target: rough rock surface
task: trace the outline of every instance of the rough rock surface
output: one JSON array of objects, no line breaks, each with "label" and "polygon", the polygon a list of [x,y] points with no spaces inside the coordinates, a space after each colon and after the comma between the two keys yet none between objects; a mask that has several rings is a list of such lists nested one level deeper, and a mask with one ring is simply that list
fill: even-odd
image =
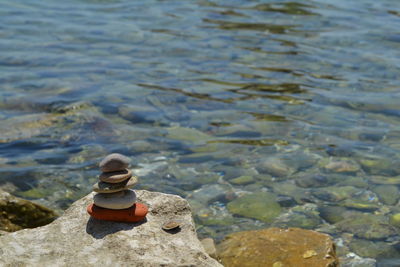
[{"label": "rough rock surface", "polygon": [[[187,201],[178,196],[146,191],[136,190],[138,201],[144,203],[150,207],[146,222],[136,223],[121,223],[95,220],[86,213],[86,208],[93,200],[93,193],[77,201],[58,219],[52,223],[36,229],[27,229],[0,236],[0,266],[221,266],[217,261],[208,256],[197,237],[192,219],[189,205]],[[173,218],[179,219],[184,222],[178,230],[165,231],[160,228],[164,221]]]},{"label": "rough rock surface", "polygon": [[231,267],[240,266],[240,267],[247,266],[255,267],[260,266],[266,266],[281,267],[285,266],[308,267],[312,266],[325,267],[335,267],[339,266],[335,251],[335,246],[328,235],[313,231],[296,228],[283,229],[277,228],[270,228],[261,230],[239,232],[228,235],[217,247],[218,255],[221,260],[223,265]]},{"label": "rough rock surface", "polygon": [[209,255],[213,258],[218,260],[216,248],[214,240],[211,238],[205,238],[201,240],[201,242],[205,250],[208,254]]},{"label": "rough rock surface", "polygon": [[0,230],[12,232],[25,228],[32,228],[45,225],[53,221],[58,216],[55,212],[47,208],[27,200],[26,200],[13,196],[6,192],[0,190]]}]

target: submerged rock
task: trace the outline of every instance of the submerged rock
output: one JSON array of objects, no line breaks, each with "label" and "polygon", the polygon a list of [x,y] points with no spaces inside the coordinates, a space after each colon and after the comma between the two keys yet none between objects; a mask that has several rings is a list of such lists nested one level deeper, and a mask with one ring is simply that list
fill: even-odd
[{"label": "submerged rock", "polygon": [[243,175],[243,176],[238,177],[231,180],[230,181],[231,184],[238,185],[245,185],[250,184],[254,182],[254,178],[251,176],[247,175]]},{"label": "submerged rock", "polygon": [[345,257],[341,257],[340,259],[340,263],[342,267],[376,267],[376,260],[371,258],[362,258],[357,255],[353,253],[348,253]]},{"label": "submerged rock", "polygon": [[387,158],[375,158],[371,159],[362,159],[359,161],[363,169],[368,173],[374,175],[380,175],[395,176],[400,174],[400,172],[398,169],[398,162],[392,160]]},{"label": "submerged rock", "polygon": [[396,204],[399,198],[399,188],[398,190],[397,186],[389,185],[380,185],[372,188],[372,191],[376,193],[381,201],[385,204],[389,205],[393,205]]},{"label": "submerged rock", "polygon": [[276,199],[277,203],[282,207],[291,207],[295,205],[296,204],[296,200],[292,197],[291,196],[287,196],[279,195]]},{"label": "submerged rock", "polygon": [[302,206],[297,206],[292,208],[287,212],[281,215],[275,219],[272,226],[281,228],[294,227],[298,227],[304,229],[314,229],[323,222],[317,210],[317,205],[308,203]]},{"label": "submerged rock", "polygon": [[1,135],[0,138],[0,143],[10,143],[17,140],[31,139],[32,138],[40,135],[46,132],[56,124],[58,117],[59,116],[51,114],[43,113],[37,114],[28,114],[17,116],[12,117],[7,119],[2,119],[2,122],[0,126]]},{"label": "submerged rock", "polygon": [[346,200],[338,204],[344,207],[350,208],[362,211],[374,211],[379,209],[380,207],[380,205],[375,203],[371,203],[370,201],[357,199],[346,199]]},{"label": "submerged rock", "polygon": [[121,117],[133,123],[153,123],[157,121],[161,121],[163,119],[162,118],[159,111],[155,108],[151,106],[147,105],[134,105],[123,104],[118,108],[118,112]]},{"label": "submerged rock", "polygon": [[308,174],[306,173],[296,178],[296,185],[297,185],[304,188],[313,188],[329,186],[333,184],[334,184],[335,180],[325,175],[317,174]]},{"label": "submerged rock", "polygon": [[316,189],[312,191],[313,196],[325,201],[334,202],[341,201],[345,199],[351,199],[353,195],[354,195],[360,192],[360,189],[350,186],[328,186],[330,187],[319,188],[321,189]]},{"label": "submerged rock", "polygon": [[6,192],[0,190],[0,230],[12,232],[25,228],[33,228],[45,225],[51,222],[56,219],[57,215],[54,211],[30,201],[15,197]]},{"label": "submerged rock", "polygon": [[188,197],[189,201],[193,201],[193,200],[201,203],[205,205],[208,205],[216,201],[220,201],[224,203],[228,201],[234,197],[234,193],[232,189],[229,185],[223,184],[212,184],[208,185],[205,185],[198,189],[194,191]]},{"label": "submerged rock", "polygon": [[369,184],[367,180],[363,177],[351,176],[343,176],[344,179],[337,183],[337,186],[351,186],[365,189],[369,188]]},{"label": "submerged rock", "polygon": [[296,186],[296,185],[293,180],[286,180],[288,181],[281,182],[279,183],[275,182],[270,186],[274,189],[272,191],[276,194],[282,195],[285,196],[289,196],[293,198],[297,204],[308,203],[315,203],[315,199],[311,194],[311,190],[306,189]]},{"label": "submerged rock", "polygon": [[198,130],[194,128],[180,127],[171,127],[166,129],[168,132],[166,137],[172,139],[182,141],[201,143],[211,140],[211,136]]},{"label": "submerged rock", "polygon": [[266,222],[270,222],[281,213],[281,209],[280,205],[276,202],[276,198],[273,194],[266,192],[259,192],[242,196],[228,203],[227,207],[229,211],[233,214],[238,215],[245,217],[257,219]]},{"label": "submerged rock", "polygon": [[[166,194],[136,190],[138,199],[150,207],[146,222],[136,223],[122,223],[106,221],[100,221],[89,217],[86,212],[85,207],[92,201],[93,193],[77,201],[66,211],[64,215],[54,222],[41,228],[21,231],[0,236],[1,252],[0,265],[13,266],[21,265],[34,266],[124,266],[128,265],[141,266],[221,266],[218,262],[208,256],[197,237],[188,202],[180,197]],[[179,231],[169,232],[162,230],[160,226],[168,215],[183,221]]]},{"label": "submerged rock", "polygon": [[394,236],[398,234],[398,230],[393,226],[389,224],[389,219],[387,216],[371,214],[360,214],[359,213],[349,216],[334,225],[340,230],[351,233],[360,238],[372,240],[376,240],[385,239]]},{"label": "submerged rock", "polygon": [[397,185],[400,185],[400,176],[389,176],[391,177],[383,176],[371,176],[370,179],[371,182],[377,184]]},{"label": "submerged rock", "polygon": [[391,215],[389,220],[390,224],[399,228],[400,228],[400,213],[396,213],[392,215]]},{"label": "submerged rock", "polygon": [[226,229],[230,227],[236,223],[235,219],[222,202],[217,201],[210,204],[206,204],[198,202],[194,200],[189,200],[190,204],[193,212],[195,220],[197,226],[202,226],[223,227]]},{"label": "submerged rock", "polygon": [[335,247],[331,239],[328,235],[313,231],[296,228],[283,229],[277,228],[270,228],[261,230],[239,232],[228,235],[217,247],[218,256],[224,266],[236,267],[255,266],[327,266],[331,267],[340,266],[336,256]]},{"label": "submerged rock", "polygon": [[332,160],[322,167],[326,170],[324,171],[339,173],[354,173],[360,170],[360,169],[359,165],[355,162],[351,160]]},{"label": "submerged rock", "polygon": [[319,207],[319,214],[321,217],[322,218],[329,223],[333,224],[345,219],[345,216],[346,208],[344,207],[324,205]]},{"label": "submerged rock", "polygon": [[269,158],[257,164],[257,170],[262,173],[267,173],[272,175],[276,177],[287,177],[292,175],[292,174],[297,170],[287,164],[284,160],[277,158]]},{"label": "submerged rock", "polygon": [[343,201],[342,200],[338,205],[346,207],[363,211],[373,211],[379,209],[381,206],[377,195],[371,191],[362,189],[358,192],[351,197],[353,198],[348,198]]},{"label": "submerged rock", "polygon": [[360,256],[364,257],[377,258],[395,258],[399,259],[400,255],[396,246],[388,242],[376,241],[371,241],[363,239],[354,238],[349,245],[350,249]]}]

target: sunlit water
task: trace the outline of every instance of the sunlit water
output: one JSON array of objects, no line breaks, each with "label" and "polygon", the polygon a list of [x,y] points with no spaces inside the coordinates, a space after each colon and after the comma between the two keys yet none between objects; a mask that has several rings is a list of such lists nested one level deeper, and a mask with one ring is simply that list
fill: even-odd
[{"label": "sunlit water", "polygon": [[[178,194],[190,200],[200,236],[211,236],[219,240],[229,232],[275,226],[295,226],[327,232],[337,240],[341,256],[350,252],[388,262],[400,257],[398,232],[400,224],[399,212],[400,158],[400,83],[398,78],[400,63],[400,3],[394,0],[334,1],[182,1],[50,1],[20,0],[1,2],[0,11],[0,186],[10,192],[60,210],[68,207],[73,201],[90,192],[99,172],[96,164],[109,152],[119,152],[131,157],[140,180],[139,188]],[[228,204],[236,199],[259,191],[270,192],[281,207],[280,216],[265,222],[231,213]],[[376,220],[369,224],[383,225],[387,232],[366,236],[353,229],[366,226],[346,227],[346,218],[363,218]]]}]

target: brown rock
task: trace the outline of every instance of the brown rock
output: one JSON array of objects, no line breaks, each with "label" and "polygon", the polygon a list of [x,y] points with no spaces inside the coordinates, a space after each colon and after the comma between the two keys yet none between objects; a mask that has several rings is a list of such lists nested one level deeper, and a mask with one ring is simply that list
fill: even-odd
[{"label": "brown rock", "polygon": [[132,171],[128,169],[124,169],[126,170],[111,172],[106,172],[101,173],[99,177],[100,181],[108,183],[120,183],[132,177]]},{"label": "brown rock", "polygon": [[339,161],[330,161],[329,163],[324,166],[325,170],[334,172],[339,173],[354,173],[360,170],[360,168],[357,164],[357,163],[350,161],[341,160]]},{"label": "brown rock", "polygon": [[122,182],[118,183],[109,183],[103,182],[101,181],[93,185],[93,190],[94,192],[103,193],[112,193],[122,191],[130,188],[137,184],[138,180],[137,176],[132,176],[131,178]]},{"label": "brown rock", "polygon": [[232,267],[239,266],[241,267],[248,266],[254,267],[259,266],[285,266],[308,267],[312,266],[325,267],[335,267],[339,266],[338,258],[336,257],[335,246],[331,239],[328,235],[313,231],[296,228],[283,229],[277,228],[269,228],[261,230],[239,232],[228,235],[217,248],[219,257],[223,265]]},{"label": "brown rock", "polygon": [[26,228],[33,228],[45,225],[51,222],[57,218],[57,214],[53,211],[43,206],[37,204],[30,201],[15,197],[6,192],[0,190],[0,230],[11,232]]}]

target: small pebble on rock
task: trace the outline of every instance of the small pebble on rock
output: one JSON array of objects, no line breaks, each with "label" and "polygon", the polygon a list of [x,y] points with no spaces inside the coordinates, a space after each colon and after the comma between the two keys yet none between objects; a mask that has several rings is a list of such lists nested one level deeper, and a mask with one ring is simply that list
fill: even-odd
[{"label": "small pebble on rock", "polygon": [[171,230],[177,228],[181,226],[182,222],[181,220],[169,220],[164,223],[163,222],[162,229],[169,231],[167,230]]}]

